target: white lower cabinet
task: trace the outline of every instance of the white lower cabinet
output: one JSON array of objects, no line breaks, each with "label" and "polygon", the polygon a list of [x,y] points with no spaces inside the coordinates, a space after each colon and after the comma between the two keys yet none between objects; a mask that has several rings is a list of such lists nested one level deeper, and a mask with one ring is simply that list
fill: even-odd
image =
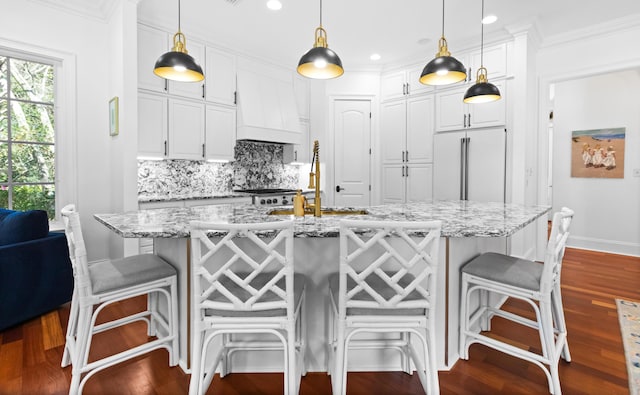
[{"label": "white lower cabinet", "polygon": [[420,201],[430,201],[432,198],[432,188],[433,180],[432,163],[424,164],[398,164],[384,165],[382,171],[383,193],[383,203],[404,203]]}]

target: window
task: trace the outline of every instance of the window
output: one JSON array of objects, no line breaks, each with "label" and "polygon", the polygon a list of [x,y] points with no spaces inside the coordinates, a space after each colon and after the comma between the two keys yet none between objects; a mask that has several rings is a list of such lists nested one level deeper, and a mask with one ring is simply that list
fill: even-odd
[{"label": "window", "polygon": [[53,63],[28,60],[17,57],[0,55],[0,207],[20,210],[39,209],[47,211],[49,218],[54,220],[56,213],[56,157],[55,86],[55,67]]}]

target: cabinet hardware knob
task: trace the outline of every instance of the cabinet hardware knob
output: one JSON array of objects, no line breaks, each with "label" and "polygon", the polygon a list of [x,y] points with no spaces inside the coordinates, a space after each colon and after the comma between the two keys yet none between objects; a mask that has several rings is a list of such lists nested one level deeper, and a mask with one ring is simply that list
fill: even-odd
[{"label": "cabinet hardware knob", "polygon": [[164,144],[164,156],[167,156],[167,142],[165,139]]}]

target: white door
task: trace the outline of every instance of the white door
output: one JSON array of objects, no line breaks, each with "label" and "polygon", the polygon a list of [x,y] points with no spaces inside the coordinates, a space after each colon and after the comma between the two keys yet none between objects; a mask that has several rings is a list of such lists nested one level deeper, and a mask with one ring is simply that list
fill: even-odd
[{"label": "white door", "polygon": [[[334,162],[335,180],[334,199],[335,205],[339,207],[349,206],[361,207],[370,205],[370,160],[371,104],[370,100],[335,100],[334,105]],[[330,193],[325,187],[325,193]]]}]

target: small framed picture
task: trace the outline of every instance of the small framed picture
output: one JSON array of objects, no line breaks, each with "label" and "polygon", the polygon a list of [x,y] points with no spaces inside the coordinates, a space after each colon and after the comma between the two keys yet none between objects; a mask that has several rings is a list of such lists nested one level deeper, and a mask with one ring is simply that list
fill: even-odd
[{"label": "small framed picture", "polygon": [[118,135],[119,131],[119,100],[117,96],[112,98],[109,102],[109,130],[110,136],[114,136]]}]

